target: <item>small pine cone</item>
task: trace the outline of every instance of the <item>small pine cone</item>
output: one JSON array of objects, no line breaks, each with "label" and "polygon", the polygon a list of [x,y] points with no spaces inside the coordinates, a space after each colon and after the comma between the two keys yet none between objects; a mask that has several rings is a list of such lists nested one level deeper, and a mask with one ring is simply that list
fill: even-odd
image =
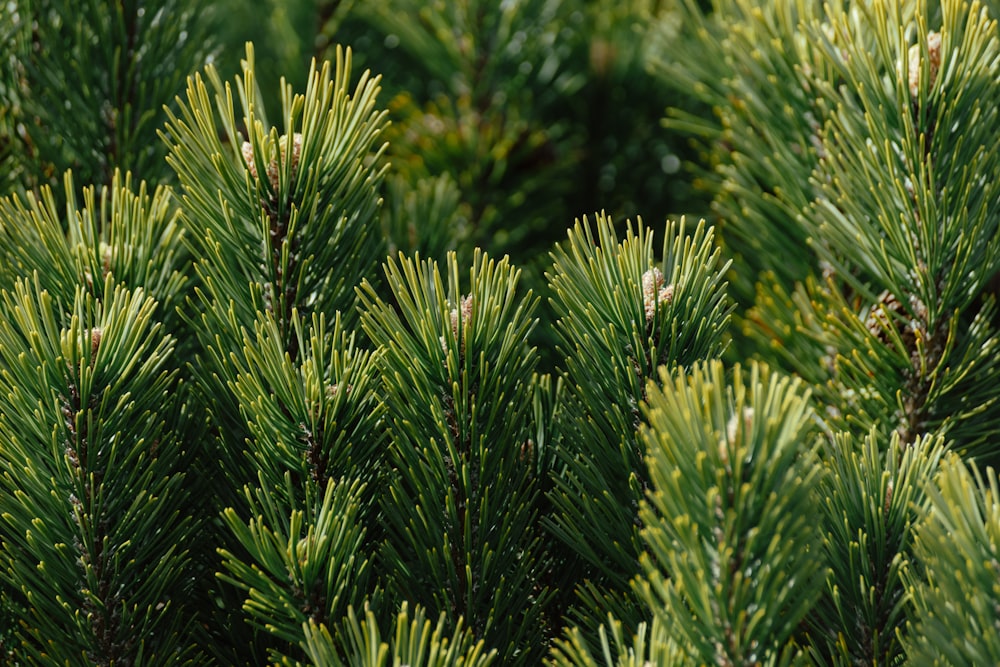
[{"label": "small pine cone", "polygon": [[876,303],[871,308],[865,320],[865,326],[877,339],[884,343],[888,340],[886,330],[897,325],[893,316],[902,313],[902,305],[893,294],[886,290],[880,294]]},{"label": "small pine cone", "polygon": [[102,241],[99,245],[99,251],[101,258],[103,277],[106,277],[111,271],[111,267],[113,256],[112,249],[110,245]]},{"label": "small pine cone", "polygon": [[519,456],[519,461],[522,463],[534,463],[535,446],[532,439],[528,438],[521,444]]},{"label": "small pine cone", "polygon": [[96,355],[100,345],[102,338],[102,329],[99,327],[94,327],[91,331],[91,354],[92,358]]},{"label": "small pine cone", "polygon": [[[915,341],[915,332],[919,325],[918,320],[926,321],[927,313],[926,308],[920,299],[915,296],[910,297],[911,312],[907,314],[901,302],[890,291],[886,290],[880,294],[877,302],[871,308],[865,320],[865,326],[880,342],[886,343],[890,340],[887,331],[891,328],[895,328],[899,333],[904,343],[910,348]],[[899,317],[911,316],[917,320],[910,319],[904,326],[900,324]]]},{"label": "small pine cone", "polygon": [[642,280],[644,300],[648,301],[654,299],[657,291],[664,286],[665,279],[660,269],[655,267],[643,273]]},{"label": "small pine cone", "polygon": [[258,179],[258,174],[255,162],[253,149],[250,142],[244,141],[241,148],[243,158],[248,170],[254,179]]},{"label": "small pine cone", "polygon": [[742,410],[742,425],[740,422],[740,418],[734,413],[727,422],[726,431],[726,435],[729,442],[734,442],[739,434],[744,433],[749,430],[752,426],[754,415],[754,408],[745,406]]},{"label": "small pine cone", "polygon": [[[459,317],[461,317],[462,327],[466,326],[471,319],[473,304],[473,295],[462,296],[459,308],[453,308],[450,313],[450,319],[452,332],[454,337],[458,339],[459,333]],[[440,343],[444,352],[447,353],[448,347],[447,342],[442,335]],[[464,354],[464,339],[460,343],[460,349]]]},{"label": "small pine cone", "polygon": [[[933,31],[928,33],[927,38],[928,66],[928,89],[933,88],[940,67],[941,57],[941,34]],[[914,44],[908,50],[908,83],[911,96],[917,98],[919,91],[920,68],[922,57],[922,48],[920,44]]]},{"label": "small pine cone", "polygon": [[[285,164],[287,159],[291,161],[291,175],[293,179],[296,175],[301,155],[302,137],[301,133],[295,133],[292,138],[291,156],[288,155],[288,135],[283,135],[278,139],[280,158],[280,163],[278,158],[272,158],[266,167],[267,175],[273,191],[277,192],[279,185],[279,175],[281,166]],[[252,145],[248,142],[242,142],[242,154],[248,170],[254,178],[258,178]]]},{"label": "small pine cone", "polygon": [[642,277],[643,294],[646,322],[651,323],[659,306],[671,303],[674,292],[674,285],[665,285],[665,279],[661,271],[656,267],[645,272]]},{"label": "small pine cone", "polygon": [[[462,298],[461,303],[461,315],[463,326],[467,324],[471,320],[473,303],[473,299],[472,295],[467,295]],[[455,328],[457,335],[457,325]]]},{"label": "small pine cone", "polygon": [[279,185],[279,167],[276,160],[272,160],[268,165],[266,169],[268,179],[272,187],[272,192],[277,192]]},{"label": "small pine cone", "polygon": [[718,450],[720,458],[724,464],[729,464],[729,451],[731,446],[735,444],[739,435],[744,434],[752,428],[754,416],[754,408],[744,405],[741,415],[732,414],[727,422],[725,437],[720,439],[718,445]]},{"label": "small pine cone", "polygon": [[291,161],[290,175],[293,181],[295,178],[301,154],[302,137],[301,133],[295,133],[292,137],[292,143],[291,156],[288,156],[288,135],[282,135],[279,139],[280,165],[278,161],[272,159],[267,168],[268,177],[272,186],[273,191],[277,193],[279,186],[279,171],[281,166],[285,165],[287,160]]},{"label": "small pine cone", "polygon": [[[341,391],[340,383],[335,383],[326,387],[326,394],[328,399],[335,399]],[[344,395],[349,395],[354,387],[350,383],[343,388]]]}]

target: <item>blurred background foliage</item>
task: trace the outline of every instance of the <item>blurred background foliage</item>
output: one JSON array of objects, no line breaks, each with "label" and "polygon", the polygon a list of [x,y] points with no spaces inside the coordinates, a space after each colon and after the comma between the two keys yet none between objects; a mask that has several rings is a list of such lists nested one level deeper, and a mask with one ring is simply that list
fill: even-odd
[{"label": "blurred background foliage", "polygon": [[[216,8],[228,17],[219,36],[229,45],[252,39],[260,55],[258,68],[263,90],[273,89],[280,74],[298,86],[310,58],[329,59],[334,43],[353,47],[357,64],[382,75],[383,102],[390,109],[392,125],[387,137],[396,183],[388,188],[394,199],[433,184],[454,209],[450,228],[442,231],[412,223],[393,239],[401,250],[419,249],[438,257],[449,244],[467,259],[477,245],[526,265],[564,236],[566,221],[602,209],[617,220],[641,215],[658,222],[669,214],[695,212],[705,207],[678,172],[693,153],[686,143],[665,131],[660,122],[667,106],[678,106],[677,95],[666,89],[646,70],[647,50],[653,25],[668,18],[675,3],[652,0],[631,0],[615,3],[581,0],[464,1],[383,0],[379,2],[271,0],[263,5],[242,0],[221,0]],[[222,71],[239,66],[235,55],[232,62],[221,61]],[[445,196],[457,188],[457,201]],[[241,53],[229,47],[223,54]]]},{"label": "blurred background foliage", "polygon": [[[46,97],[44,90],[65,88],[46,80],[54,71],[90,81],[91,98],[78,104],[108,107],[108,113],[132,119],[121,140],[146,147],[141,164],[117,164],[140,178],[159,182],[173,177],[163,160],[165,149],[154,133],[163,123],[162,107],[181,91],[184,77],[198,70],[205,61],[214,62],[224,79],[238,72],[245,42],[253,41],[257,55],[256,72],[262,91],[276,90],[281,77],[297,89],[304,85],[310,59],[331,59],[336,44],[353,47],[357,66],[382,76],[381,104],[390,109],[389,156],[392,166],[385,188],[384,220],[391,248],[444,260],[445,251],[456,250],[465,263],[478,245],[525,268],[529,283],[538,284],[552,244],[563,237],[569,220],[601,209],[620,221],[640,215],[657,223],[674,214],[703,212],[707,203],[680,174],[695,149],[661,126],[665,108],[686,105],[647,71],[647,50],[654,25],[668,22],[676,4],[659,0],[631,0],[615,3],[586,0],[468,0],[460,2],[317,0],[216,0],[210,3],[161,2],[160,18],[150,21],[147,30],[172,30],[177,34],[168,53],[145,53],[146,65],[118,75],[134,84],[123,92],[114,77],[79,63],[72,68],[56,62],[60,54],[41,45],[70,41],[115,42],[112,36],[59,19],[68,14],[65,0],[13,3],[0,27],[5,67],[0,86],[0,195],[56,183],[65,169],[74,168],[78,183],[110,183],[111,167],[131,152],[96,138],[107,136],[107,127],[86,128],[91,117]],[[62,126],[76,117],[75,142],[58,141],[45,128]],[[170,77],[156,69],[157,63],[170,63]]]}]

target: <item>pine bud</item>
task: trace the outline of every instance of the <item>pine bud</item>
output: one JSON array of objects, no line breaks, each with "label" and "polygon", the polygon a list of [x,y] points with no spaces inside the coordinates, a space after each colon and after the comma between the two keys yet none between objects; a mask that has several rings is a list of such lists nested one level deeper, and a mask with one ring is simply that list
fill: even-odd
[{"label": "pine bud", "polygon": [[94,327],[91,331],[91,354],[92,358],[96,355],[101,342],[102,336],[102,329],[99,327]]},{"label": "pine bud", "polygon": [[[928,89],[933,88],[940,67],[941,55],[941,34],[933,31],[928,33],[927,38],[928,70]],[[917,98],[919,91],[920,68],[922,57],[922,48],[920,44],[914,44],[908,49],[908,83],[911,96]]]},{"label": "pine bud", "polygon": [[241,150],[243,158],[248,170],[254,179],[258,179],[258,174],[255,162],[253,149],[251,143],[247,141],[244,141],[241,146]]},{"label": "pine bud", "polygon": [[519,461],[523,463],[533,463],[534,459],[535,449],[534,443],[532,439],[529,438],[521,444],[519,457]]},{"label": "pine bud", "polygon": [[[328,399],[335,399],[341,391],[340,383],[335,383],[326,387],[326,394]],[[343,389],[344,394],[349,395],[353,388],[351,384],[347,384]]]},{"label": "pine bud", "polygon": [[[473,304],[473,295],[462,296],[459,308],[453,308],[450,313],[450,320],[453,336],[457,339],[459,335],[459,318],[461,318],[462,327],[465,327],[471,319]],[[447,340],[442,336],[440,340],[443,351],[447,353],[448,349]],[[460,341],[460,349],[463,354],[465,349],[464,340]]]},{"label": "pine bud", "polygon": [[[291,155],[288,154],[288,135],[282,135],[278,141],[280,157],[271,159],[267,166],[267,176],[273,191],[277,192],[279,185],[279,175],[281,167],[290,159],[291,164],[290,171],[292,178],[296,176],[301,154],[302,138],[301,133],[295,133],[292,137]],[[242,155],[248,170],[255,180],[259,178],[252,145],[248,142],[244,141],[241,147]]]},{"label": "pine bud", "polygon": [[886,290],[880,294],[876,303],[870,309],[865,321],[866,329],[880,340],[884,342],[886,339],[885,331],[894,326],[892,316],[901,312],[902,306],[893,294]]},{"label": "pine bud", "polygon": [[727,423],[726,432],[727,438],[729,442],[734,442],[738,435],[745,433],[751,429],[755,410],[751,407],[744,407],[742,411],[742,425],[739,418],[735,413],[731,415]]},{"label": "pine bud", "polygon": [[754,409],[748,406],[744,406],[740,415],[733,413],[727,421],[725,437],[721,439],[718,444],[718,449],[720,458],[724,464],[728,465],[730,447],[736,445],[738,450],[737,438],[751,430],[753,424],[754,414]]},{"label": "pine bud", "polygon": [[651,323],[659,306],[671,303],[675,289],[673,285],[665,285],[665,279],[661,271],[656,267],[645,272],[642,277],[643,295],[645,310],[646,324]]},{"label": "pine bud", "polygon": [[[894,329],[898,332],[907,348],[911,348],[915,338],[917,329],[921,326],[921,322],[916,319],[909,319],[902,327],[899,319],[907,314],[901,302],[886,289],[879,296],[878,300],[870,309],[865,321],[866,328],[882,343],[888,343],[890,338],[887,332]],[[927,315],[926,308],[920,299],[915,296],[909,298],[912,316],[921,320],[925,319]]]}]

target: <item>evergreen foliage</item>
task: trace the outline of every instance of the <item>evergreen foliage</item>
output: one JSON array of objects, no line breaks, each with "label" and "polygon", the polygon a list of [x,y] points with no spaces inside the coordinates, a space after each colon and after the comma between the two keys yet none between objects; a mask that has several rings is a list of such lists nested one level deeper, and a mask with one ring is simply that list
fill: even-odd
[{"label": "evergreen foliage", "polygon": [[392,306],[378,297],[370,283],[363,283],[364,330],[383,353],[378,357],[391,441],[389,452],[391,471],[381,510],[388,531],[382,555],[390,589],[403,600],[411,600],[451,619],[464,618],[472,632],[498,647],[503,664],[536,664],[544,643],[546,601],[550,594],[540,582],[546,556],[537,526],[541,507],[540,481],[549,470],[535,463],[547,455],[531,440],[537,356],[527,343],[536,298],[517,294],[518,274],[505,259],[497,261],[477,252],[467,282],[460,280],[457,257],[449,254],[445,281],[434,261],[401,258],[386,265],[386,277],[394,298]]},{"label": "evergreen foliage", "polygon": [[1000,267],[997,112],[1000,107],[1000,5],[979,0],[587,2],[583,0],[151,1],[110,2],[8,1],[0,18],[0,665],[605,665],[996,665],[1000,396],[996,293]]},{"label": "evergreen foliage", "polygon": [[642,561],[647,580],[640,585],[643,595],[690,661],[700,664],[782,664],[790,658],[797,627],[818,598],[823,575],[820,526],[815,520],[819,500],[814,488],[822,479],[822,468],[818,465],[807,394],[800,381],[770,373],[765,367],[753,365],[748,379],[737,366],[728,382],[721,362],[716,361],[662,378],[662,386],[653,386],[648,397],[648,426],[643,428],[653,489],[641,513],[648,550]]},{"label": "evergreen foliage", "polygon": [[942,439],[925,438],[906,448],[895,435],[887,447],[879,444],[874,431],[859,444],[845,434],[838,435],[830,449],[822,484],[826,560],[830,568],[823,598],[815,607],[811,620],[814,636],[812,659],[818,664],[897,664],[904,656],[898,639],[904,629],[906,596],[902,572],[909,560],[917,514],[925,504],[925,483],[933,476],[944,450]]},{"label": "evergreen foliage", "polygon": [[[343,664],[361,667],[382,667],[391,661],[393,665],[411,664],[432,667],[487,667],[495,662],[495,651],[486,651],[482,641],[474,642],[471,634],[458,623],[452,639],[443,634],[446,621],[444,612],[440,615],[437,624],[433,626],[421,607],[417,607],[411,621],[407,605],[403,604],[394,622],[395,630],[388,641],[382,639],[373,613],[367,609],[365,619],[359,622],[352,611],[348,626],[350,651],[349,661]],[[313,633],[309,653],[314,664],[339,665],[339,657],[334,652],[323,649],[331,642],[327,633]]]},{"label": "evergreen foliage", "polygon": [[[641,406],[646,399],[646,380],[655,376],[660,365],[687,364],[722,353],[722,335],[729,316],[719,252],[713,248],[713,231],[699,224],[693,234],[685,232],[685,224],[667,223],[660,262],[654,260],[653,233],[640,222],[629,226],[620,244],[611,219],[602,214],[596,220],[597,236],[585,219],[574,226],[566,243],[556,246],[550,282],[558,331],[565,356],[561,440],[556,452],[561,470],[550,496],[557,511],[551,519],[553,533],[571,547],[590,571],[581,578],[579,616],[597,628],[611,610],[632,629],[646,616],[628,591],[631,578],[640,572],[638,560],[643,547],[639,535],[638,507],[651,483],[638,433]],[[589,535],[593,525],[605,526],[611,540],[595,543]]]},{"label": "evergreen foliage", "polygon": [[[0,21],[0,34],[6,33],[4,67],[9,69],[5,98],[15,131],[6,137],[15,144],[11,154],[14,168],[23,174],[20,186],[29,190],[56,180],[67,170],[73,169],[84,184],[108,185],[118,169],[151,182],[160,182],[170,174],[163,160],[165,149],[155,136],[165,119],[163,106],[170,102],[187,74],[197,68],[212,49],[208,22],[200,5],[186,0],[163,0],[106,4],[95,1],[34,0],[8,4]],[[99,20],[79,20],[88,15]]]},{"label": "evergreen foliage", "polygon": [[998,521],[996,503],[998,484],[994,468],[988,468],[984,476],[952,454],[946,458],[932,484],[928,484],[929,507],[917,525],[913,546],[915,565],[904,573],[912,607],[911,620],[903,641],[911,660],[917,663],[941,665],[989,664],[1000,658],[1000,646],[995,632],[997,613],[997,563],[996,552]]},{"label": "evergreen foliage", "polygon": [[204,517],[192,513],[194,487],[184,474],[196,452],[187,449],[182,398],[176,372],[168,367],[173,341],[153,318],[157,303],[140,290],[114,287],[110,276],[100,301],[80,286],[72,303],[60,302],[36,281],[25,280],[2,292],[4,316],[0,332],[3,356],[0,378],[4,399],[0,429],[4,441],[2,486],[8,501],[0,518],[4,527],[2,579],[15,600],[20,646],[16,659],[33,664],[199,664],[202,658],[199,618],[189,600],[198,576],[205,576],[192,550]]}]

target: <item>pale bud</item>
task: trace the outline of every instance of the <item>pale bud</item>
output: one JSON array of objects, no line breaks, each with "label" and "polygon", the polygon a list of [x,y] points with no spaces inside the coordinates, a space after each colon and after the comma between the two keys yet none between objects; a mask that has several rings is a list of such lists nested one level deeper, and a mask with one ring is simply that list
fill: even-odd
[{"label": "pale bud", "polygon": [[[279,185],[279,175],[281,167],[289,160],[291,164],[290,173],[293,179],[296,175],[301,155],[302,137],[301,133],[295,133],[292,137],[290,156],[288,149],[288,135],[283,135],[278,139],[279,153],[280,157],[271,159],[266,168],[267,176],[273,191],[277,192]],[[259,178],[252,145],[248,142],[244,141],[241,148],[243,158],[248,170],[255,180]]]},{"label": "pale bud", "polygon": [[[473,295],[462,296],[459,308],[453,308],[450,313],[450,322],[453,335],[457,338],[459,335],[459,322],[461,317],[461,323],[463,327],[467,325],[471,318],[473,305]],[[448,345],[443,335],[440,340],[443,351],[447,353]],[[464,353],[464,339],[460,343],[460,348]]]},{"label": "pale bud", "polygon": [[643,294],[646,322],[651,323],[658,307],[671,302],[674,294],[674,285],[665,285],[665,279],[662,272],[657,268],[652,268],[644,273],[642,277]]},{"label": "pale bud", "polygon": [[[941,34],[933,31],[927,34],[927,45],[928,89],[933,88],[940,67],[941,57]],[[908,84],[911,97],[917,98],[919,91],[920,69],[923,49],[921,44],[914,44],[908,49]]]}]

